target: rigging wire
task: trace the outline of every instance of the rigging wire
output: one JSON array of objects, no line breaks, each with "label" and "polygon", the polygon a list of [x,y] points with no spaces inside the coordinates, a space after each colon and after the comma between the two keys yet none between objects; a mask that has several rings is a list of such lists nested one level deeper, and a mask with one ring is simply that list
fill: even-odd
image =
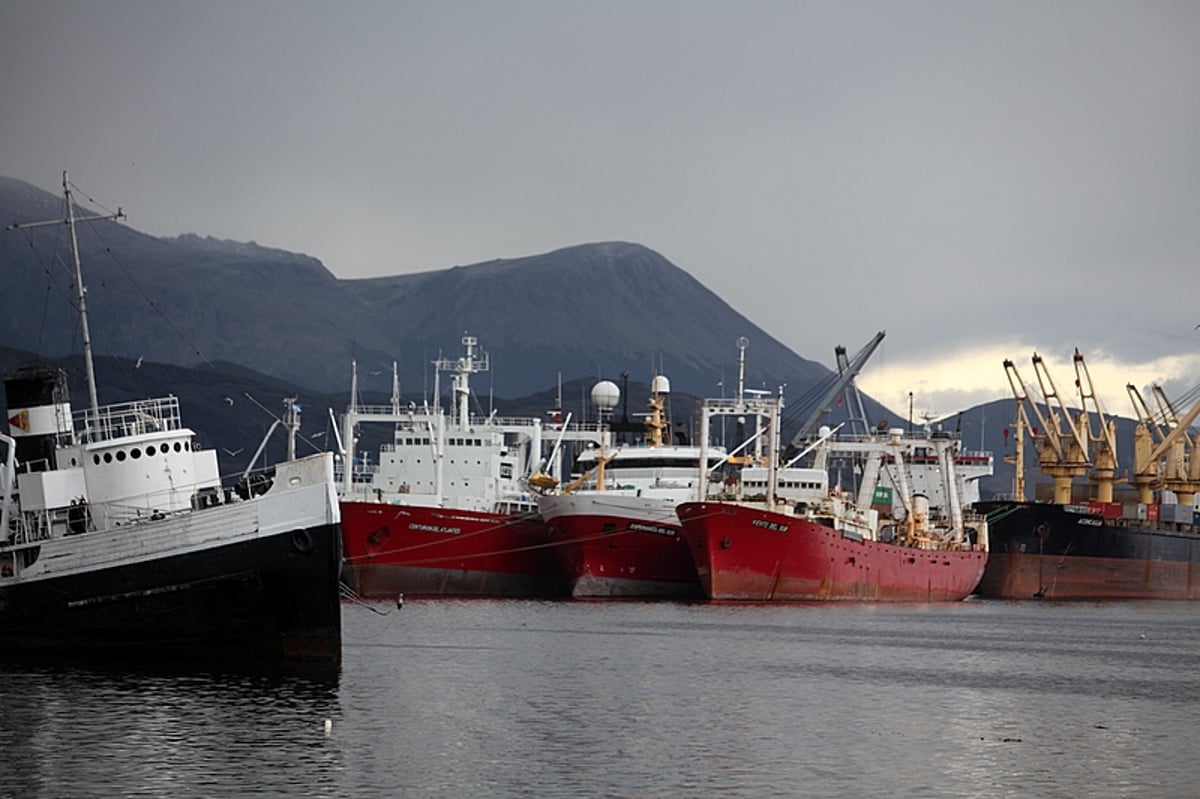
[{"label": "rigging wire", "polygon": [[[73,272],[63,259],[58,247],[62,236],[55,237],[49,265],[42,251],[35,242],[33,231],[25,230],[27,241],[48,279],[46,296],[43,305],[42,319],[39,331],[37,352],[41,354],[45,344],[45,335],[51,297],[55,291],[62,292],[77,314],[79,310],[74,294],[74,279]],[[162,309],[146,292],[111,247],[102,233],[100,226],[92,223],[99,220],[85,221],[76,227],[86,227],[101,244],[104,252],[124,275],[134,289],[167,325],[194,353],[205,365],[214,366],[212,362],[190,338],[164,313]],[[68,181],[71,187],[86,198],[87,202],[108,212],[113,212],[72,181]],[[69,278],[65,287],[57,280],[54,265],[58,265]],[[71,351],[75,351],[80,333],[77,329],[72,338]],[[118,357],[117,362],[124,373],[129,374],[123,360]],[[65,196],[62,201],[64,219],[68,212]],[[99,280],[99,287],[109,289],[102,276]]]},{"label": "rigging wire", "polygon": [[[215,368],[215,364],[205,355],[197,344],[192,340],[165,314],[160,306],[145,291],[110,246],[98,228],[89,224],[89,227],[104,246],[104,251],[125,276],[136,291],[158,315],[194,353],[204,364]],[[101,287],[108,288],[102,278]]]}]

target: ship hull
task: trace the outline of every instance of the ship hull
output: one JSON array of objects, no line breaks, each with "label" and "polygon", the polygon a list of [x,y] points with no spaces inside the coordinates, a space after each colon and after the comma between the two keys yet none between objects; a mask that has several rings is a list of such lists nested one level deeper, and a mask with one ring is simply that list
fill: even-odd
[{"label": "ship hull", "polygon": [[987,502],[976,504],[977,509],[988,514],[992,554],[977,592],[982,596],[1000,598],[1042,598],[1064,600],[1127,599],[1200,599],[1200,534],[1163,523],[1103,519],[1101,514],[1086,511],[1086,507],[1031,503]]},{"label": "ship hull", "polygon": [[536,514],[508,514],[352,501],[342,501],[341,506],[345,561],[342,579],[362,597],[427,596],[518,597],[541,598],[566,596],[567,590],[544,525]]},{"label": "ship hull", "polygon": [[988,557],[986,552],[924,550],[846,537],[839,531],[806,519],[733,504],[693,502],[678,506],[683,538],[689,545],[704,594],[711,600],[769,601],[821,601],[825,600],[933,602],[962,600],[974,590],[982,576]]},{"label": "ship hull", "polygon": [[[109,659],[233,664],[247,666],[293,663],[338,664],[341,658],[341,626],[338,575],[341,558],[340,532],[336,523],[255,536],[242,536],[230,543],[146,558],[122,565],[13,582],[0,586],[0,656],[57,657],[74,656],[91,661]],[[55,543],[49,541],[38,553],[39,558],[55,558]],[[124,535],[136,538],[141,532],[132,528]],[[89,533],[75,537],[78,542],[100,533]]]},{"label": "ship hull", "polygon": [[601,494],[560,495],[539,498],[539,506],[546,521],[572,596],[576,598],[658,598],[691,599],[703,598],[690,552],[682,538],[673,500],[660,500],[605,492]]}]

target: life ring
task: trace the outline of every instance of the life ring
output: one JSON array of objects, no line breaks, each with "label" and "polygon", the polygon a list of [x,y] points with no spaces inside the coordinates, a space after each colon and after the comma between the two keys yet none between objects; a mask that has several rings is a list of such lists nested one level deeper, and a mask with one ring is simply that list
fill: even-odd
[{"label": "life ring", "polygon": [[307,555],[312,553],[314,549],[314,543],[310,532],[306,529],[301,528],[293,531],[291,535],[291,542],[294,549],[301,554]]}]

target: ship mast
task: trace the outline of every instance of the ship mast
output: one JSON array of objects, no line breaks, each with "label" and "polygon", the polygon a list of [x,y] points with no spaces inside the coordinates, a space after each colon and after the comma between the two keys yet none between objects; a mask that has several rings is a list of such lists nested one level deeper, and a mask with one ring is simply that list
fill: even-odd
[{"label": "ship mast", "polygon": [[98,423],[99,408],[91,341],[86,306],[86,290],[83,282],[75,227],[77,222],[124,219],[124,212],[119,206],[115,213],[80,217],[76,219],[67,171],[64,169],[62,179],[67,215],[65,220],[53,220],[30,223],[16,223],[9,226],[8,230],[32,228],[58,224],[67,224],[69,232],[70,246],[73,262],[77,304],[79,313],[86,374],[89,392],[90,407],[89,432]]},{"label": "ship mast", "polygon": [[476,336],[464,335],[461,339],[461,343],[466,349],[466,355],[458,358],[440,358],[434,363],[437,370],[452,373],[452,388],[453,398],[451,408],[451,423],[459,429],[466,430],[470,425],[470,375],[489,371],[489,359],[486,353],[476,355],[477,340]]}]

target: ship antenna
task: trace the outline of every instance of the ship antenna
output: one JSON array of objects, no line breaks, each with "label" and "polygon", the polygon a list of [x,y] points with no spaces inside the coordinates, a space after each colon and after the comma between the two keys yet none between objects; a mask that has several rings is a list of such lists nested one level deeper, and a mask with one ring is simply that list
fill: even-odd
[{"label": "ship antenna", "polygon": [[28,223],[15,223],[9,226],[8,230],[32,228],[65,223],[69,229],[70,245],[73,261],[77,303],[79,312],[86,374],[88,384],[91,416],[87,427],[90,433],[99,420],[99,407],[90,335],[86,307],[86,291],[82,278],[75,226],[77,222],[124,219],[125,215],[119,206],[115,213],[75,218],[67,170],[64,169],[62,182],[66,204],[67,218],[63,219]]},{"label": "ship antenna", "polygon": [[744,377],[745,351],[748,347],[749,341],[747,337],[743,336],[737,339],[737,345],[739,349],[738,374],[737,400],[740,407],[744,397]]}]

